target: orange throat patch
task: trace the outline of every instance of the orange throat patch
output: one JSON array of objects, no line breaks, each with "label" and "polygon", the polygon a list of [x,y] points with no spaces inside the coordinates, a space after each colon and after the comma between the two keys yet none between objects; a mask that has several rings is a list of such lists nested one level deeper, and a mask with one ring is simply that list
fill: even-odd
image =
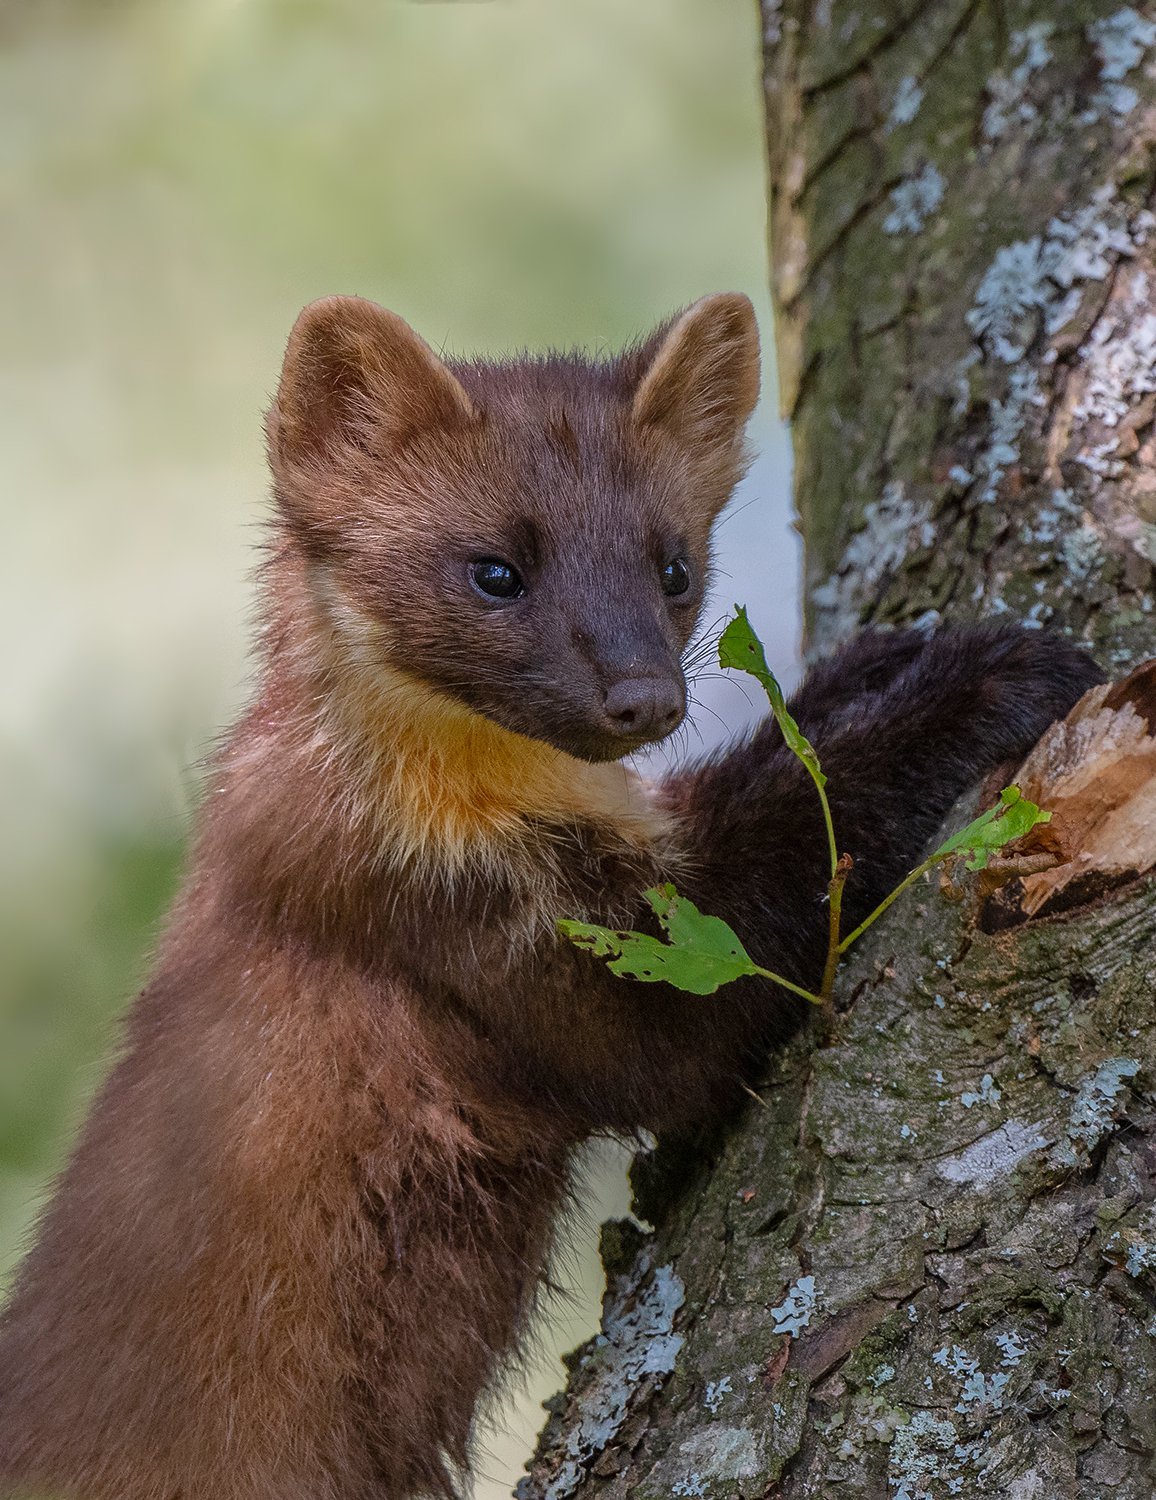
[{"label": "orange throat patch", "polygon": [[643,848],[665,840],[670,825],[645,778],[622,762],[590,764],[547,744],[506,729],[391,664],[383,632],[347,599],[327,588],[323,602],[332,630],[325,653],[330,687],[326,699],[324,739],[343,745],[357,821],[368,818],[376,823],[383,855],[389,863],[455,872],[514,861],[531,823],[561,826],[582,822],[599,823],[632,847]]}]

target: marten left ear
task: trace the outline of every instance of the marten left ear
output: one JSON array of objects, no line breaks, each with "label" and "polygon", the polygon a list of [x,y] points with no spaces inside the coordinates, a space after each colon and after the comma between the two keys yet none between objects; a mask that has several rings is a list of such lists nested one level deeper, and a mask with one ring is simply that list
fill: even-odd
[{"label": "marten left ear", "polygon": [[299,316],[290,335],[277,394],[266,421],[269,460],[279,507],[305,546],[324,552],[347,533],[364,509],[366,470],[425,433],[458,431],[476,418],[468,395],[450,369],[401,317],[367,300],[336,295],[308,305]]},{"label": "marten left ear", "polygon": [[300,314],[290,334],[277,395],[267,423],[270,457],[275,472],[289,467],[316,473],[340,468],[359,455],[384,455],[424,429],[460,425],[474,414],[468,395],[443,361],[399,316],[363,298],[335,295],[310,304]]},{"label": "marten left ear", "polygon": [[632,418],[639,427],[662,427],[675,439],[694,446],[729,449],[737,447],[747,421],[757,402],[760,380],[758,327],[750,298],[738,293],[720,293],[701,298],[673,322],[653,353],[632,401]]}]

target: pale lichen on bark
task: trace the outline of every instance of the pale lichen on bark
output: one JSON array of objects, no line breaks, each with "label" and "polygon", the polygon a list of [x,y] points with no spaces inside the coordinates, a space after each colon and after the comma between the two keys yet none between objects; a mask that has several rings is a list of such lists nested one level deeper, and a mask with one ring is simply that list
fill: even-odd
[{"label": "pale lichen on bark", "polygon": [[[835,6],[825,29],[805,7],[785,7],[767,64],[772,246],[784,404],[796,427],[798,501],[807,536],[811,641],[819,651],[860,622],[910,619],[929,612],[1011,613],[1084,629],[1121,663],[1151,646],[1150,551],[1155,552],[1156,490],[1149,464],[1156,381],[1156,281],[1153,275],[1153,21],[1130,7],[1085,4],[988,6],[944,2],[881,16],[875,45],[834,65],[841,43],[869,30],[865,8]],[[887,492],[901,497],[881,538],[889,558],[902,547],[903,558],[863,579],[858,560],[880,536],[875,508]],[[1061,532],[1071,553],[1067,597],[1058,603],[1048,571]]]},{"label": "pale lichen on bark", "polygon": [[[567,1473],[568,1495],[630,1497],[1005,1497],[1151,1500],[1156,1484],[1156,882],[1118,868],[1090,900],[1030,917],[1008,892],[954,903],[930,882],[869,937],[839,982],[846,1015],[838,1044],[816,1051],[806,1036],[771,1060],[761,1097],[721,1139],[658,1154],[637,1167],[638,1210],[655,1232],[615,1231],[615,1277],[669,1265],[685,1292],[672,1329],[684,1340],[669,1371],[635,1382],[613,1438]],[[862,624],[1007,613],[1086,638],[1115,675],[1156,650],[1152,568],[1156,544],[1156,8],[1115,4],[763,0],[775,329],[784,405],[794,424],[797,498],[807,547],[808,629],[816,650]],[[595,1348],[580,1352],[523,1489],[528,1500],[551,1493],[599,1370]]]}]

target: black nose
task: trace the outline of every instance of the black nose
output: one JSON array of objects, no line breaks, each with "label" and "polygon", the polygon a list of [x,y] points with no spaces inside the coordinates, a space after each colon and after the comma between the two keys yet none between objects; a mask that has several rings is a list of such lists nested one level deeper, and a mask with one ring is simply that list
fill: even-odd
[{"label": "black nose", "polygon": [[684,709],[683,693],[679,684],[672,679],[656,677],[625,678],[607,689],[604,702],[605,713],[616,731],[625,736],[659,738],[671,732],[680,722]]}]

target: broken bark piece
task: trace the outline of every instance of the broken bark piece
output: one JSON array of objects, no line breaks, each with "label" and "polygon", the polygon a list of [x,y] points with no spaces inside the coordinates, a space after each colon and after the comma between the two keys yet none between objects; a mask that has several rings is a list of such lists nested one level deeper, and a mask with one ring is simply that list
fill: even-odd
[{"label": "broken bark piece", "polygon": [[1073,905],[1156,867],[1156,660],[1148,660],[1121,682],[1092,688],[1064,720],[1051,727],[1033,749],[1014,779],[1024,795],[1053,813],[1050,824],[1040,826],[1015,847],[1020,859],[1052,855],[1053,868],[1023,873],[1014,896],[1005,893],[1024,918]]}]

